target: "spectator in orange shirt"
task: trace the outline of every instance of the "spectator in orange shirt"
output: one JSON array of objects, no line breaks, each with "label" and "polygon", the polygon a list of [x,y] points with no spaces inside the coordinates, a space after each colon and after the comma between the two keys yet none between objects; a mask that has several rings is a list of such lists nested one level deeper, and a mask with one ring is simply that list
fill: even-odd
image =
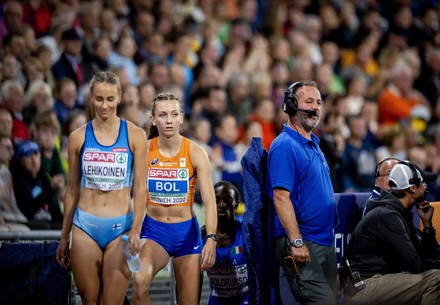
[{"label": "spectator in orange shirt", "polygon": [[428,103],[421,93],[413,88],[414,79],[412,69],[408,64],[401,60],[394,67],[390,72],[390,82],[388,86],[383,89],[378,98],[379,114],[379,124],[391,125],[411,116],[411,112],[414,106],[419,105],[423,105],[427,107]]}]

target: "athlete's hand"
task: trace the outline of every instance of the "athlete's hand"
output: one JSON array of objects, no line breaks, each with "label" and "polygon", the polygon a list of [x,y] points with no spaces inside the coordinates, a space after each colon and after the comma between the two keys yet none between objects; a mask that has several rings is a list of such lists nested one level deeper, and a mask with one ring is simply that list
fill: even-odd
[{"label": "athlete's hand", "polygon": [[69,244],[69,240],[61,240],[59,243],[56,253],[56,258],[58,263],[65,269],[69,268],[70,266]]},{"label": "athlete's hand", "polygon": [[134,255],[140,252],[141,244],[140,238],[140,234],[132,230],[131,230],[128,235],[129,238],[131,255]]},{"label": "athlete's hand", "polygon": [[216,243],[213,239],[209,238],[208,238],[205,245],[204,246],[202,252],[202,256],[201,258],[202,262],[201,267],[202,271],[204,271],[210,268],[215,264],[216,256]]}]

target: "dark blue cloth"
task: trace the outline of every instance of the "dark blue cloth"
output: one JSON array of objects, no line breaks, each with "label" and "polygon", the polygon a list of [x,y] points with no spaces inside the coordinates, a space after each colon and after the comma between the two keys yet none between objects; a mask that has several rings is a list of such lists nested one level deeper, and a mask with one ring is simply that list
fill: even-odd
[{"label": "dark blue cloth", "polygon": [[277,304],[278,274],[279,267],[275,262],[271,237],[271,229],[273,216],[272,206],[266,191],[266,171],[267,153],[263,147],[261,138],[253,138],[252,142],[241,162],[243,171],[244,181],[244,196],[246,205],[246,209],[243,216],[243,230],[244,250],[248,264],[249,288],[249,304],[260,305],[273,304]]},{"label": "dark blue cloth", "polygon": [[[47,304],[67,305],[70,282],[69,271],[61,268],[55,258],[58,241],[54,242],[18,243],[2,243],[0,249],[0,304],[22,304],[25,297],[34,301],[43,299],[53,301],[44,303]],[[32,283],[32,272],[36,277],[36,282]]]}]

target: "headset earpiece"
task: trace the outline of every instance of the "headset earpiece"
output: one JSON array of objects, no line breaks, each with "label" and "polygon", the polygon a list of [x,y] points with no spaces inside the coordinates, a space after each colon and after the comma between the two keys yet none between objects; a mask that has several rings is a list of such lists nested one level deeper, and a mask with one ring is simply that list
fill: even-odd
[{"label": "headset earpiece", "polygon": [[382,160],[376,165],[374,173],[374,177],[376,178],[382,175],[380,175],[380,170],[383,163],[390,160],[401,161],[398,159],[393,157],[390,157],[386,158]]},{"label": "headset earpiece", "polygon": [[289,87],[285,92],[284,100],[283,105],[283,111],[289,115],[290,116],[294,116],[298,111],[298,102],[295,95],[298,88],[302,86],[304,82],[296,82],[289,86]]},{"label": "headset earpiece", "polygon": [[420,184],[422,181],[422,180],[419,176],[416,168],[411,162],[401,161],[397,164],[403,164],[407,166],[411,169],[411,172],[412,178],[409,179],[409,184],[416,185]]}]

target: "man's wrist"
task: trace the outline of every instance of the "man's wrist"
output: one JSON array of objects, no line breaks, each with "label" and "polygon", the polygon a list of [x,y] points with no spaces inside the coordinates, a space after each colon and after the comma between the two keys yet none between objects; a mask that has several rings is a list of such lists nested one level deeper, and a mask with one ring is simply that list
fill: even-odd
[{"label": "man's wrist", "polygon": [[436,232],[436,231],[435,227],[431,226],[427,227],[424,227],[423,232],[425,234],[435,234]]}]

